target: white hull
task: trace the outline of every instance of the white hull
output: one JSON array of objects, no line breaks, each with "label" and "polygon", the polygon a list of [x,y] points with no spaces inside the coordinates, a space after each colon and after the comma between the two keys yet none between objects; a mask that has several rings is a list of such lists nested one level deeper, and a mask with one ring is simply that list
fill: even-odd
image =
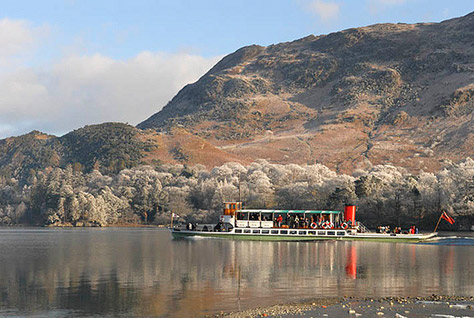
[{"label": "white hull", "polygon": [[329,240],[357,240],[403,242],[417,242],[429,239],[437,235],[437,233],[413,234],[396,234],[374,233],[358,233],[353,230],[325,230],[277,229],[273,228],[269,229],[263,229],[247,228],[245,229],[234,229],[228,232],[199,231],[193,230],[185,230],[173,229],[171,230],[173,237],[177,238],[195,236],[250,240],[290,241],[306,241]]}]

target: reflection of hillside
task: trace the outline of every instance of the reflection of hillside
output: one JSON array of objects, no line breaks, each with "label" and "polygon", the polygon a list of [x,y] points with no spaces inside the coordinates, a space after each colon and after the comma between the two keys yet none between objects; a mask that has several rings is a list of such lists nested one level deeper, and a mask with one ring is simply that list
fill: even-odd
[{"label": "reflection of hillside", "polygon": [[303,298],[350,295],[363,296],[428,295],[432,294],[473,295],[474,276],[471,272],[474,257],[470,246],[436,246],[358,242],[251,242],[210,239],[171,241],[168,232],[151,229],[87,229],[83,230],[5,230],[0,232],[0,307],[17,308],[21,311],[38,312],[56,309],[62,309],[86,313],[189,316],[223,310],[234,310]]}]

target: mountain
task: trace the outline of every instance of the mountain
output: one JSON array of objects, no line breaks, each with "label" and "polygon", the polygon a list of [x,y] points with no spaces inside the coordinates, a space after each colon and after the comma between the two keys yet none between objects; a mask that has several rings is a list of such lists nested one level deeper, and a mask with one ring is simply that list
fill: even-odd
[{"label": "mountain", "polygon": [[108,123],[88,126],[71,132],[61,137],[50,135],[37,131],[18,137],[12,137],[0,140],[0,176],[13,177],[23,179],[28,177],[31,170],[41,170],[46,168],[63,167],[69,164],[73,165],[74,169],[90,170],[95,167],[100,167],[102,171],[107,173],[135,165],[140,162],[147,145],[138,139],[137,129],[128,125],[117,123]]},{"label": "mountain", "polygon": [[[7,138],[0,141],[0,178],[16,178],[23,182],[35,171],[71,165],[72,169],[86,172],[96,169],[106,174],[113,174],[125,168],[129,168],[142,164],[147,164],[199,162],[203,162],[209,167],[217,166],[229,161],[249,162],[244,158],[223,152],[201,138],[192,135],[185,131],[175,129],[171,135],[167,135],[150,131],[144,131],[122,123],[106,123],[102,124],[86,126],[59,137],[36,131],[20,136]],[[193,158],[183,152],[183,148],[193,153]]]},{"label": "mountain", "polygon": [[266,47],[255,45],[242,48],[225,57],[195,83],[186,86],[160,111],[135,127],[119,123],[108,123],[87,126],[58,137],[35,131],[25,135],[0,140],[0,177],[26,180],[33,171],[71,165],[74,170],[88,171],[97,168],[103,173],[112,174],[122,169],[144,164],[156,165],[161,163],[202,164],[209,168],[231,161],[247,164],[262,157],[272,163],[323,164],[338,172],[349,173],[378,164],[391,164],[407,168],[410,172],[437,171],[450,160],[455,162],[474,155],[474,13],[439,23],[409,24],[381,24],[318,36],[309,36],[295,41]]},{"label": "mountain", "polygon": [[[184,131],[188,137],[201,140],[220,153],[235,156],[241,161],[251,161],[260,157],[276,163],[322,163],[337,171],[346,172],[376,164],[393,164],[414,171],[433,171],[439,169],[445,160],[457,161],[474,154],[474,130],[473,120],[474,98],[474,12],[463,17],[436,23],[406,24],[380,24],[318,36],[310,36],[291,42],[277,44],[266,47],[255,45],[242,48],[225,57],[195,83],[186,86],[160,111],[138,125],[139,129],[152,129],[173,140],[180,140]],[[200,163],[193,148],[182,147],[180,153],[187,163]],[[174,135],[176,130],[180,131],[180,136]]]}]

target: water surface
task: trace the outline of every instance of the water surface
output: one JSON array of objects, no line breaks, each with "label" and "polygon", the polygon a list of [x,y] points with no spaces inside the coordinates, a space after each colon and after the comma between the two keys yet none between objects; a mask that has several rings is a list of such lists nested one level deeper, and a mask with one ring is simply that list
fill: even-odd
[{"label": "water surface", "polygon": [[188,317],[226,311],[232,311],[318,297],[350,296],[365,297],[396,296],[427,296],[432,294],[474,296],[474,235],[465,232],[460,239],[458,233],[448,233],[448,237],[423,244],[330,241],[318,242],[256,242],[213,239],[196,239],[172,240],[169,231],[151,228],[93,228],[89,229],[0,229],[0,316],[135,316]]}]

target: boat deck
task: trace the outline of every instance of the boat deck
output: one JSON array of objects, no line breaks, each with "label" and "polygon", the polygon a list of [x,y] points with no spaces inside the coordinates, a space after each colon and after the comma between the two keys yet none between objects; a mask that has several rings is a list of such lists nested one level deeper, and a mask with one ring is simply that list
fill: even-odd
[{"label": "boat deck", "polygon": [[437,235],[437,233],[413,234],[374,233],[359,233],[355,230],[351,229],[346,230],[340,229],[299,229],[277,228],[237,228],[230,231],[204,231],[190,230],[172,229],[171,231],[174,238],[178,238],[194,236],[247,240],[261,240],[284,241],[307,241],[330,240],[356,240],[379,241],[392,241],[417,242],[426,240]]}]

